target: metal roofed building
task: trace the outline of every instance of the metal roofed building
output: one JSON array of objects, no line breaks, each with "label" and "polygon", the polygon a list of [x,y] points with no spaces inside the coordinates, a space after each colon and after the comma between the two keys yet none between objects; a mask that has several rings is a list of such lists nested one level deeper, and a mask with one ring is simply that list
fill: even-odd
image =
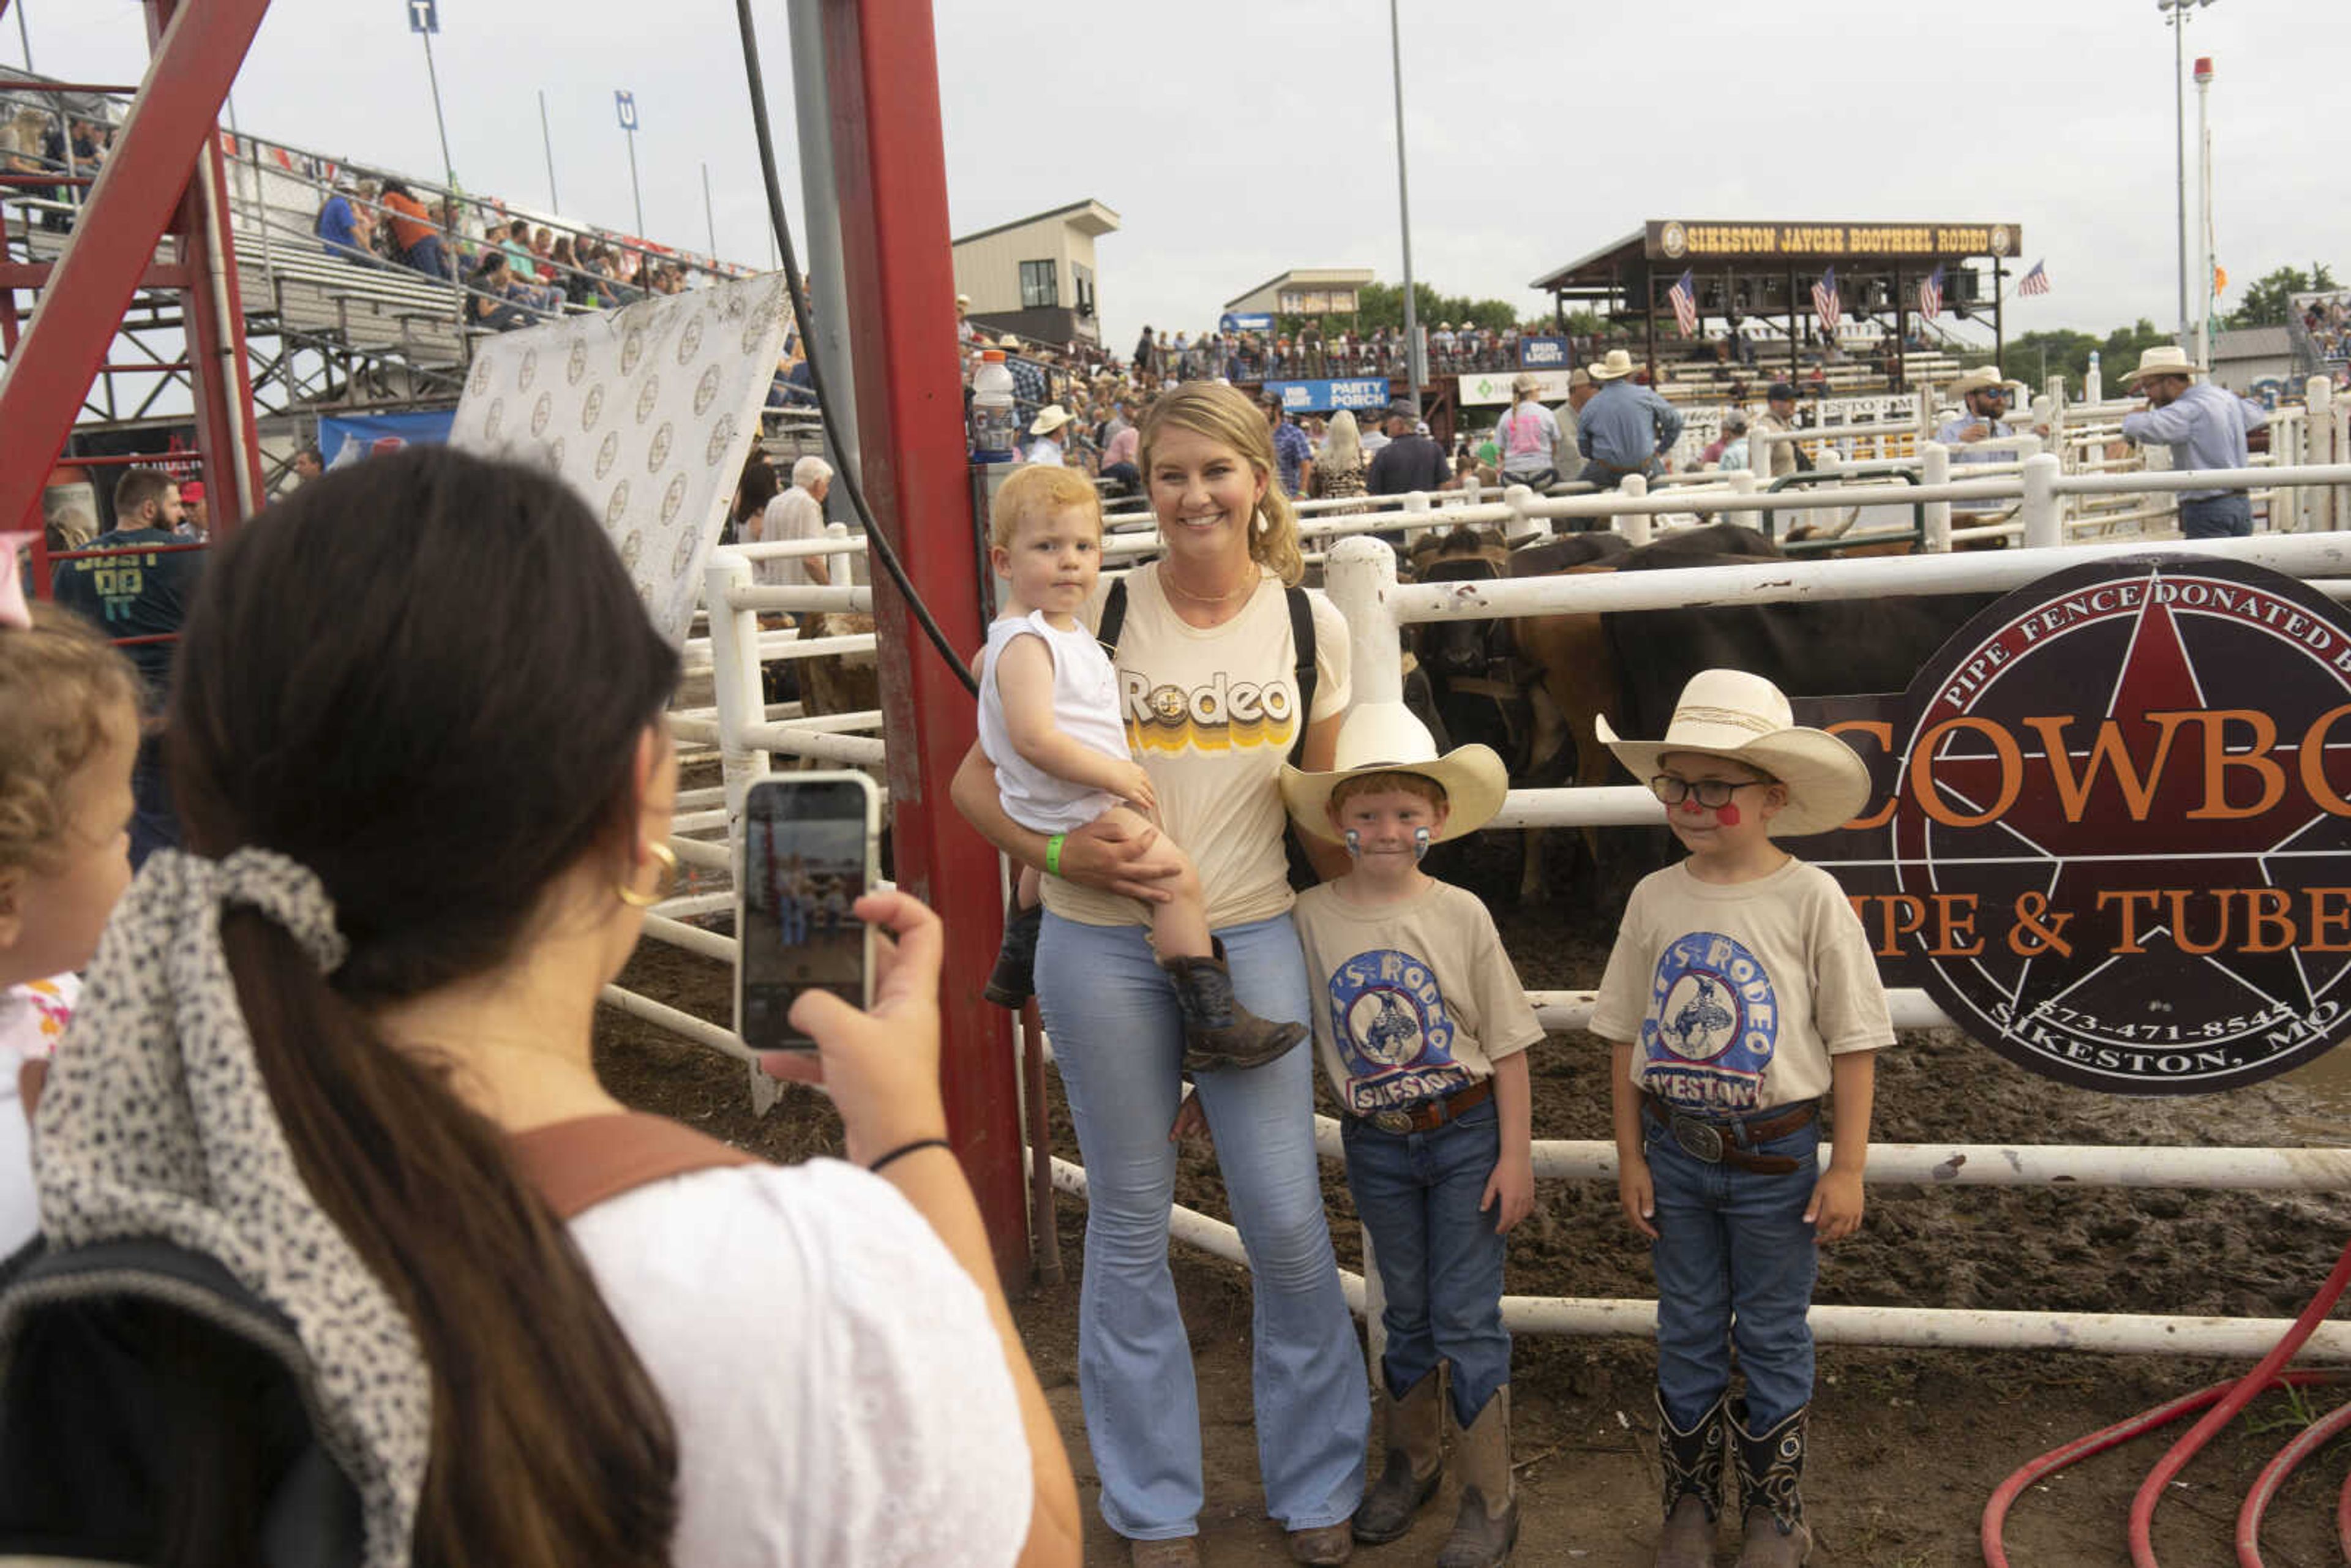
[{"label": "metal roofed building", "polygon": [[1101,331],[1097,296],[1095,240],[1121,228],[1119,214],[1092,197],[952,240],[955,288],[971,298],[967,318],[979,327],[1057,345],[1077,341],[1100,343]]}]

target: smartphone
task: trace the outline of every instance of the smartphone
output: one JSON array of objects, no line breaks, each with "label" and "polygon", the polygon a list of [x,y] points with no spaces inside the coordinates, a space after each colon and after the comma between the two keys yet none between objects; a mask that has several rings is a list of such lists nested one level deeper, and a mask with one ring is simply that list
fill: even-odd
[{"label": "smartphone", "polygon": [[798,994],[811,988],[826,989],[862,1008],[871,1004],[872,930],[852,913],[877,878],[879,796],[872,779],[861,771],[790,773],[760,779],[747,789],[736,883],[738,955],[736,1028],[745,1043],[758,1050],[814,1051],[815,1041],[792,1029],[787,1016]]}]

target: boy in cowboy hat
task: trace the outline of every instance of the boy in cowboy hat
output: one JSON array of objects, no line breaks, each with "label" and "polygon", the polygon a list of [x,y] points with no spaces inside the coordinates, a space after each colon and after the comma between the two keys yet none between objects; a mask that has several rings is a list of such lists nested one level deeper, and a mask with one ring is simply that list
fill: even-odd
[{"label": "boy in cowboy hat", "polygon": [[[2269,414],[2262,405],[2196,379],[2204,372],[2176,345],[2146,349],[2139,365],[2124,378],[2124,385],[2140,387],[2151,406],[2126,415],[2121,429],[2124,442],[2137,444],[2161,441],[2170,446],[2173,470],[2242,469],[2250,465],[2247,432],[2266,425]],[[2182,534],[2189,538],[2242,537],[2252,533],[2251,504],[2242,490],[2209,489],[2180,492],[2179,511]]]},{"label": "boy in cowboy hat", "polygon": [[[1739,670],[1708,669],[1687,683],[1663,741],[1619,741],[1601,719],[1598,737],[1659,797],[1688,859],[1643,880],[1630,898],[1588,1027],[1613,1046],[1612,1093],[1623,1209],[1650,1239],[1658,1292],[1659,1427],[1666,1520],[1656,1568],[1707,1568],[1712,1562],[1726,1438],[1734,1461],[1743,1535],[1740,1568],[1793,1568],[1811,1550],[1800,1491],[1814,1358],[1807,1320],[1819,1243],[1850,1235],[1861,1219],[1876,1051],[1894,1042],[1887,1006],[1863,927],[1834,881],[1771,841],[1834,829],[1864,808],[1870,784],[1863,760],[1834,736],[1793,725],[1788,699],[1768,680]],[[1833,1090],[1834,1158],[1818,1171],[1819,1100]],[[1746,1387],[1742,1400],[1729,1399],[1733,1341]]]},{"label": "boy in cowboy hat", "polygon": [[1509,1449],[1510,1336],[1500,1322],[1504,1235],[1532,1209],[1530,1092],[1524,1051],[1544,1035],[1482,902],[1423,873],[1418,863],[1430,846],[1476,831],[1498,812],[1509,787],[1503,763],[1489,747],[1470,745],[1438,757],[1427,729],[1400,704],[1357,706],[1341,728],[1332,772],[1281,771],[1284,803],[1302,831],[1349,849],[1351,871],[1301,895],[1293,912],[1318,1000],[1313,1025],[1317,1049],[1346,1114],[1342,1127],[1349,1183],[1374,1249],[1385,1295],[1383,1380],[1389,1396],[1386,1470],[1368,1490],[1352,1521],[1355,1540],[1379,1543],[1403,1536],[1439,1483],[1445,1406],[1441,1364],[1448,1364],[1462,1500],[1441,1564],[1488,1568],[1507,1559],[1518,1530]]}]

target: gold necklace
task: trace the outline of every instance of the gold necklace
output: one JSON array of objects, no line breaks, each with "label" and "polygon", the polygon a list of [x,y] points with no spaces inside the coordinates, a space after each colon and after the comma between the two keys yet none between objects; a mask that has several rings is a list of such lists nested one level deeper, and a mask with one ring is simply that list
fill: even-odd
[{"label": "gold necklace", "polygon": [[1176,582],[1170,574],[1164,570],[1159,575],[1160,585],[1176,596],[1196,603],[1212,606],[1220,606],[1255,589],[1261,579],[1261,574],[1220,595],[1210,596],[1198,594],[1184,588]]}]

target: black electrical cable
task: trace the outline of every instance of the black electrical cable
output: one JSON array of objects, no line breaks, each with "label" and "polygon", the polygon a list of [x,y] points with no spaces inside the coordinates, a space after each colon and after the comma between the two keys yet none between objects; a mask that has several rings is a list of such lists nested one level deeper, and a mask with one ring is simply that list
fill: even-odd
[{"label": "black electrical cable", "polygon": [[[787,278],[794,318],[805,350],[813,350],[813,340],[806,317],[805,290],[783,204],[772,136],[766,107],[763,77],[750,0],[736,0],[765,193]],[[845,453],[840,478],[866,534],[870,550],[879,557],[917,621],[950,669],[976,698],[979,688],[962,654],[951,643],[911,581],[893,549],[877,524]],[[831,405],[819,359],[811,350],[806,356],[820,412],[830,427]]]}]

